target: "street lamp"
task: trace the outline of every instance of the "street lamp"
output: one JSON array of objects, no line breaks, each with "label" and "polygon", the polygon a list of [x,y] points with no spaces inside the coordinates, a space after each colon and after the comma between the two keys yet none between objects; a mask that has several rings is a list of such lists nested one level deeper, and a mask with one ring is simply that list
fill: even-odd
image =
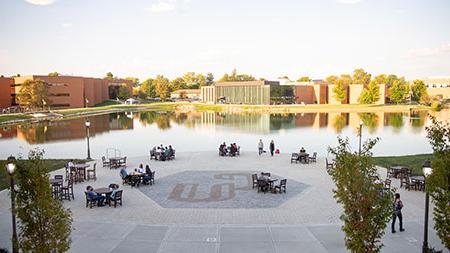
[{"label": "street lamp", "polygon": [[87,119],[85,122],[86,129],[87,143],[87,159],[89,160],[91,159],[90,154],[90,149],[89,134],[89,129],[91,124],[89,120]]},{"label": "street lamp", "polygon": [[10,176],[10,182],[11,202],[12,223],[12,252],[14,253],[18,253],[18,241],[16,229],[15,205],[15,195],[14,184],[14,180],[13,178],[16,167],[15,162],[16,161],[15,157],[11,155],[11,156],[7,158],[8,164],[7,162],[6,169],[7,171]]},{"label": "street lamp", "polygon": [[[425,208],[424,227],[424,235],[422,251],[423,253],[427,253],[428,251],[428,227],[429,199],[429,195],[427,191],[425,191]],[[432,174],[432,172],[431,161],[428,160],[423,163],[423,172],[425,179],[430,175]],[[426,184],[426,179],[425,182]]]},{"label": "street lamp", "polygon": [[362,136],[362,132],[363,122],[364,121],[360,120],[359,125],[359,155],[361,155],[361,150]]}]

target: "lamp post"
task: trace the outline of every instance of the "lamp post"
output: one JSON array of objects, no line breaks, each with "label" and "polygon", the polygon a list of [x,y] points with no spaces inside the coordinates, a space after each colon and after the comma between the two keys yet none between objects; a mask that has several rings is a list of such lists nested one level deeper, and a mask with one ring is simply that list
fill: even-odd
[{"label": "lamp post", "polygon": [[361,155],[361,150],[362,136],[362,132],[363,122],[364,121],[360,120],[359,125],[359,155]]},{"label": "lamp post", "polygon": [[16,229],[15,205],[15,195],[14,184],[14,180],[13,178],[16,167],[15,162],[16,160],[14,156],[10,156],[7,160],[8,162],[6,166],[7,171],[10,176],[10,182],[11,202],[12,223],[12,252],[14,253],[18,253],[18,241]]},{"label": "lamp post", "polygon": [[89,132],[89,129],[91,124],[89,120],[87,119],[85,122],[86,129],[87,145],[87,159],[90,160],[91,158],[90,153],[90,149],[89,134],[90,136]]},{"label": "lamp post", "polygon": [[[425,208],[424,227],[424,236],[422,250],[423,253],[427,253],[429,251],[428,244],[428,228],[429,200],[429,196],[428,192],[425,191]],[[423,172],[425,179],[430,175],[431,175],[432,171],[431,162],[428,160],[423,163]]]}]

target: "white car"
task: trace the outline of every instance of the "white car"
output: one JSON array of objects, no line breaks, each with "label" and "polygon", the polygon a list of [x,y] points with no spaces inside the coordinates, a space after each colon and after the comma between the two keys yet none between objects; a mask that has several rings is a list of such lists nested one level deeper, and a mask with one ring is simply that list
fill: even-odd
[{"label": "white car", "polygon": [[139,101],[133,98],[130,98],[126,100],[125,103],[126,104],[138,104],[139,102]]}]

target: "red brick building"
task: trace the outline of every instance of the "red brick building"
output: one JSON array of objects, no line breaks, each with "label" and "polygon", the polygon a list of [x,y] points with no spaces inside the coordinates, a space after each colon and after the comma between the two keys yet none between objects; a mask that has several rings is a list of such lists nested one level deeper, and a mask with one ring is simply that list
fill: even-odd
[{"label": "red brick building", "polygon": [[14,79],[10,78],[8,78],[0,77],[0,108],[6,108],[11,106],[12,104],[12,100],[11,93],[12,87],[14,84]]}]

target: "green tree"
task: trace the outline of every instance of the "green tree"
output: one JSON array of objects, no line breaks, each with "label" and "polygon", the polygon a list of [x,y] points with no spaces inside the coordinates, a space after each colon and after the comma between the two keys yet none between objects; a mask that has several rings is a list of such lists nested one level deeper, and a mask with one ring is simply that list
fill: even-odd
[{"label": "green tree", "polygon": [[380,99],[380,91],[378,83],[374,80],[372,80],[367,87],[364,88],[359,98],[359,102],[363,104],[372,104],[376,102]]},{"label": "green tree", "polygon": [[146,95],[147,97],[151,97],[152,98],[157,96],[156,91],[154,80],[155,79],[149,78],[140,84],[140,91]]},{"label": "green tree", "polygon": [[110,80],[111,80],[115,79],[112,73],[113,72],[107,72],[105,77],[105,79]]},{"label": "green tree", "polygon": [[427,88],[423,81],[421,80],[414,80],[412,85],[411,86],[411,91],[412,95],[411,98],[413,101],[420,102],[427,96],[428,96],[427,92]]},{"label": "green tree", "polygon": [[343,84],[343,85],[347,86],[353,83],[352,77],[350,75],[346,74],[343,74],[341,75],[339,80],[341,80]]},{"label": "green tree", "polygon": [[213,84],[214,82],[214,77],[212,73],[210,72],[208,72],[206,76],[206,80],[205,85],[209,86]]},{"label": "green tree", "polygon": [[383,190],[384,185],[381,185],[374,180],[378,175],[376,167],[373,162],[371,150],[378,140],[368,140],[363,146],[361,154],[351,151],[348,138],[344,139],[338,138],[339,145],[334,148],[329,148],[329,150],[336,158],[335,167],[327,170],[335,184],[335,189],[333,189],[334,197],[343,208],[343,214],[340,216],[343,223],[342,229],[345,234],[345,246],[352,252],[380,252],[383,245],[381,242],[387,224],[391,218],[392,214],[392,200],[393,192],[390,190]]},{"label": "green tree", "polygon": [[309,82],[312,80],[307,76],[302,76],[304,77],[300,77],[297,81],[298,82]]},{"label": "green tree", "polygon": [[27,80],[21,85],[20,91],[17,95],[17,100],[20,105],[30,108],[43,108],[44,105],[49,106],[51,102],[48,96],[49,85],[45,82],[40,80]]},{"label": "green tree", "polygon": [[237,82],[244,81],[255,81],[256,79],[256,78],[250,75],[244,74],[237,74],[236,68],[235,70],[234,68],[231,74],[232,75],[224,74],[224,76],[218,81],[220,82],[224,82],[233,81]]},{"label": "green tree", "polygon": [[439,237],[447,249],[450,249],[450,170],[450,123],[445,123],[437,121],[435,117],[431,117],[432,123],[428,128],[426,126],[427,136],[432,146],[434,157],[431,164],[433,170],[431,175],[426,178],[426,190],[430,195],[435,205],[435,207],[433,211],[435,224],[434,227]]},{"label": "green tree", "polygon": [[47,75],[50,76],[51,76],[55,77],[61,75],[57,72],[51,72]]},{"label": "green tree", "polygon": [[48,170],[43,160],[43,151],[37,149],[29,151],[28,161],[19,160],[17,166],[17,175],[16,173],[18,191],[16,196],[17,214],[19,221],[20,232],[19,237],[20,246],[23,252],[65,252],[69,250],[71,241],[70,237],[72,220],[70,210],[65,209],[61,201],[52,197],[52,192],[49,180]]},{"label": "green tree", "polygon": [[387,78],[385,74],[381,74],[376,76],[375,76],[373,80],[372,81],[378,84],[386,84],[387,82]]},{"label": "green tree", "polygon": [[119,88],[117,97],[122,100],[127,99],[131,97],[131,94],[129,89],[126,84],[122,84]]},{"label": "green tree", "polygon": [[132,81],[133,85],[133,87],[138,87],[140,83],[139,84],[139,79],[135,77],[126,77],[125,80],[128,80]]},{"label": "green tree", "polygon": [[344,81],[341,79],[339,79],[332,90],[334,94],[335,99],[342,103],[343,102],[345,101],[347,97],[346,90],[346,86],[344,85]]},{"label": "green tree", "polygon": [[353,78],[353,83],[358,84],[362,84],[367,85],[370,83],[371,79],[371,74],[368,73],[363,70],[365,69],[360,68],[354,70],[352,80]]},{"label": "green tree", "polygon": [[339,77],[335,75],[331,75],[326,78],[327,83],[332,84],[336,84],[338,79],[339,79]]},{"label": "green tree", "polygon": [[392,85],[390,89],[389,88],[390,94],[390,100],[396,103],[403,103],[408,98],[409,94],[409,88],[406,81],[405,81],[403,77],[402,78],[395,80]]},{"label": "green tree", "polygon": [[157,75],[157,76],[153,82],[155,85],[156,94],[163,100],[167,99],[170,95],[171,90],[170,87],[169,79],[166,78],[162,75]]},{"label": "green tree", "polygon": [[173,91],[175,91],[181,89],[187,89],[187,85],[184,79],[180,77],[178,77],[171,81],[170,82],[170,86]]},{"label": "green tree", "polygon": [[393,82],[399,79],[396,75],[392,74],[391,74],[387,76],[386,79],[385,84],[389,86],[388,87],[392,86],[395,83]]}]

